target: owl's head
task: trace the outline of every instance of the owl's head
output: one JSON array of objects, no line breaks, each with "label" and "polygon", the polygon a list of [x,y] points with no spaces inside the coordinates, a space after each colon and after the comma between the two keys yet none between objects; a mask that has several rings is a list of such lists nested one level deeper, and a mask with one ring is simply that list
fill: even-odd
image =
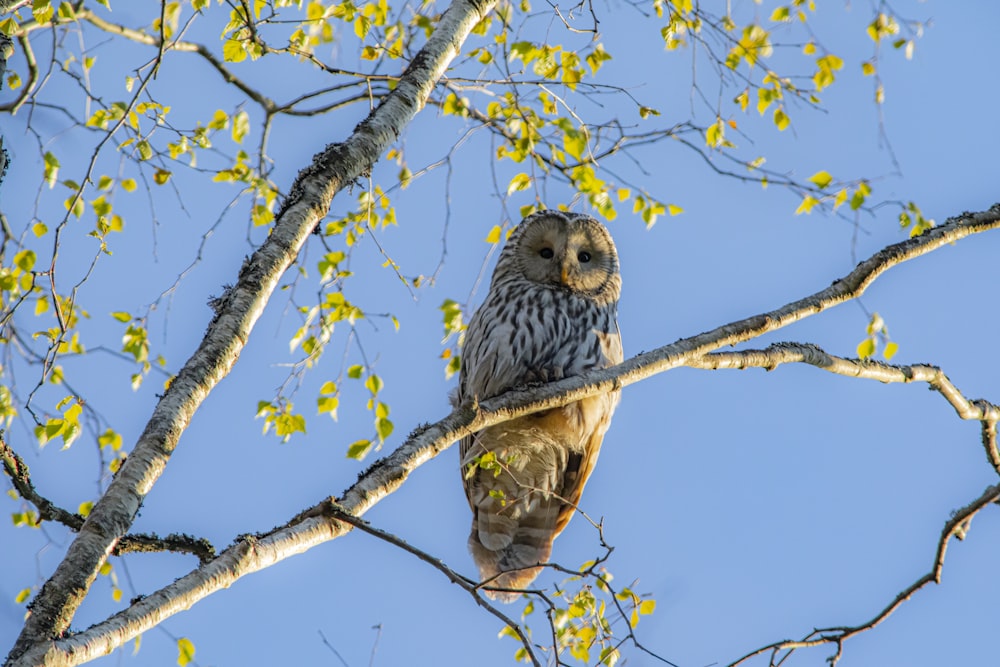
[{"label": "owl's head", "polygon": [[621,285],[617,252],[610,234],[602,224],[590,216],[554,210],[547,210],[527,216],[515,229],[500,256],[495,276],[512,268],[515,274],[534,283],[561,288],[604,304],[616,302],[619,297]]}]

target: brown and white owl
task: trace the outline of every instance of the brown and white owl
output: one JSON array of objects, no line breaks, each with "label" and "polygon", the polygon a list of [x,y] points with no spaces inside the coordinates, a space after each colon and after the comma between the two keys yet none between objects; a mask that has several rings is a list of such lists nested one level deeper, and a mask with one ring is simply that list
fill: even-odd
[{"label": "brown and white owl", "polygon": [[[465,336],[457,402],[488,399],[518,386],[553,381],[622,362],[623,354],[616,316],[621,284],[617,252],[608,230],[593,217],[548,209],[528,216],[515,228],[500,255],[486,300],[472,317]],[[484,429],[462,440],[460,450],[466,493],[473,515],[469,546],[483,582],[494,588],[523,589],[531,583],[549,559],[553,541],[571,519],[594,465],[620,395],[616,392],[600,395]],[[520,596],[517,592],[487,592],[491,597],[509,602]]]}]

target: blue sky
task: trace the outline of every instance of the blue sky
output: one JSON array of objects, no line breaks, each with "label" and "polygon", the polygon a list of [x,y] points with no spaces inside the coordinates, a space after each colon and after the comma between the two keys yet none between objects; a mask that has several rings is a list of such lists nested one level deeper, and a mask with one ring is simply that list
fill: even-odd
[{"label": "blue sky", "polygon": [[[822,626],[861,624],[929,569],[943,522],[996,481],[979,444],[978,424],[961,422],[941,397],[920,386],[885,385],[826,374],[811,367],[782,367],[772,372],[677,370],[626,389],[583,505],[604,523],[615,579],[657,599],[657,611],[637,627],[644,644],[682,667],[726,664],[757,647]],[[734,115],[772,167],[804,179],[822,168],[839,177],[874,176],[875,199],[914,201],[935,220],[997,202],[996,135],[990,125],[1000,97],[987,57],[1000,9],[989,3],[918,2],[895,7],[910,18],[933,21],[908,62],[897,52],[883,54],[885,126],[902,172],[896,175],[879,135],[871,79],[860,76],[860,61],[870,56],[867,3],[821,5],[815,19],[818,37],[846,61],[841,81],[823,95],[825,113],[794,109],[793,131],[778,133],[752,116]],[[623,160],[609,166],[685,212],[647,229],[625,211],[609,226],[620,251],[624,285],[619,317],[627,356],[784,304],[823,288],[877,249],[904,238],[890,206],[861,218],[861,232],[837,217],[793,215],[797,200],[784,191],[717,178],[693,155],[666,143],[635,152],[645,172]],[[516,645],[496,636],[500,624],[426,563],[358,532],[250,576],[145,634],[139,653],[118,652],[100,664],[171,665],[176,636],[193,640],[199,665],[290,663],[341,664],[320,638],[321,632],[350,666],[373,664],[510,664]],[[309,419],[308,433],[282,446],[252,418],[259,400],[270,399],[289,373],[288,340],[295,326],[287,290],[275,295],[235,369],[196,414],[168,469],[143,506],[134,530],[204,536],[221,549],[241,533],[269,530],[325,496],[341,492],[367,464],[344,459],[346,446],[371,431],[361,387],[346,388],[338,423],[311,413],[315,389],[340,371],[345,327],[294,399]],[[89,357],[65,362],[69,377],[131,445],[141,431],[163,382],[154,373],[136,393],[128,385],[133,366],[97,349],[118,347],[123,327],[108,312],[141,312],[194,259],[198,239],[211,229],[201,261],[151,317],[153,350],[175,371],[194,349],[211,315],[205,301],[233,281],[242,259],[264,236],[247,225],[245,204],[222,216],[235,189],[205,185],[178,169],[181,202],[157,192],[155,217],[140,190],[120,200],[127,224],[80,294],[92,317],[82,327]],[[447,415],[449,388],[440,358],[442,300],[465,301],[490,247],[482,239],[505,216],[491,181],[489,140],[479,132],[454,156],[451,173],[439,167],[393,198],[400,224],[377,234],[380,244],[408,276],[434,273],[446,237],[447,254],[436,284],[410,296],[368,239],[357,245],[348,295],[365,309],[397,315],[401,330],[377,317],[357,329],[366,356],[383,379],[396,431],[385,447],[392,448],[415,426]],[[976,236],[894,269],[876,282],[863,299],[864,309],[881,313],[900,348],[894,362],[939,364],[966,395],[1000,401],[994,341],[1000,319],[993,301],[1000,233]],[[984,664],[992,661],[1000,516],[990,507],[975,518],[966,542],[951,542],[942,585],[923,590],[878,629],[847,642],[842,666]],[[465,548],[469,517],[453,452],[424,466],[365,518],[470,575],[474,569]],[[617,5],[600,7],[602,42],[613,57],[601,74],[661,111],[663,124],[685,119],[692,105],[689,57],[662,52],[658,23]],[[51,573],[69,538],[58,526],[34,532],[0,521],[0,644],[11,645],[24,610],[13,598]],[[67,508],[94,497],[99,466],[87,435],[67,450],[32,445],[24,421],[8,430],[9,442],[27,459],[40,491]],[[243,101],[191,57],[166,62],[155,89],[174,106],[180,127]],[[343,138],[364,114],[355,108],[298,124],[278,123],[272,136],[273,180],[283,188],[325,143]],[[42,168],[24,110],[4,123],[5,141],[15,160],[0,193],[2,210],[18,232],[29,219]],[[752,348],[783,340],[815,343],[832,353],[852,357],[868,320],[862,308],[849,303],[754,342]],[[114,562],[125,599],[155,590],[195,567],[194,558],[160,553]],[[414,169],[444,157],[466,126],[428,107],[403,138]],[[554,558],[572,567],[601,553],[592,527],[577,518],[556,542]],[[236,69],[266,78],[275,99],[291,98],[309,84],[265,59]],[[69,232],[62,272],[68,285],[83,273],[96,248],[80,224]],[[126,72],[115,65],[149,52],[94,40],[102,80],[113,86]],[[120,608],[102,577],[76,619],[79,629]],[[62,177],[79,178],[86,137],[69,132],[48,148],[65,156]],[[821,665],[830,648],[797,653],[790,665]],[[43,133],[59,128],[59,118],[36,110],[31,124]],[[309,303],[315,284],[303,279],[294,290],[295,303]],[[553,183],[545,193],[549,206],[565,200],[568,191]],[[541,15],[528,25],[535,35],[559,29]],[[627,111],[579,104],[577,112],[613,116]],[[314,241],[302,263],[312,272],[323,249]],[[19,368],[18,388],[31,387],[34,371]],[[333,211],[347,211],[355,195],[340,194]],[[60,212],[61,195],[41,211],[51,220]],[[499,167],[501,188],[519,167]],[[630,665],[656,664],[630,649]],[[128,23],[130,7],[115,7],[113,18]],[[510,211],[531,200],[521,192],[510,200]],[[388,186],[394,166],[375,171]],[[349,63],[352,55],[335,51],[330,60]],[[359,363],[359,351],[351,346],[346,363]],[[206,20],[205,40],[219,32]]]}]

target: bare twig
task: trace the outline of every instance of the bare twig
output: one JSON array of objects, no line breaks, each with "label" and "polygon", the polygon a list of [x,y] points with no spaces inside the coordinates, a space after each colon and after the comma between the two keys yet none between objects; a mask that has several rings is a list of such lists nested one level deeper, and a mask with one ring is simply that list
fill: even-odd
[{"label": "bare twig", "polygon": [[735,667],[758,655],[771,653],[770,665],[775,666],[781,663],[793,652],[800,649],[831,644],[836,646],[836,652],[828,660],[834,667],[842,655],[844,641],[854,636],[874,628],[885,620],[917,592],[930,583],[940,583],[949,540],[954,536],[963,540],[974,515],[987,506],[1000,500],[1000,483],[988,488],[976,499],[956,512],[945,524],[938,542],[934,560],[930,570],[897,595],[890,603],[867,622],[854,626],[840,626],[813,630],[801,640],[783,640],[767,645],[747,654],[728,666]]},{"label": "bare twig", "polygon": [[470,594],[479,606],[483,608],[513,630],[521,641],[532,663],[537,667],[541,667],[541,664],[533,652],[531,642],[518,623],[503,613],[494,605],[486,601],[479,593],[481,587],[478,582],[458,573],[439,559],[425,552],[394,535],[375,527],[345,510],[331,499],[323,507],[335,519],[343,521],[360,530],[408,552],[442,572],[449,580]]}]

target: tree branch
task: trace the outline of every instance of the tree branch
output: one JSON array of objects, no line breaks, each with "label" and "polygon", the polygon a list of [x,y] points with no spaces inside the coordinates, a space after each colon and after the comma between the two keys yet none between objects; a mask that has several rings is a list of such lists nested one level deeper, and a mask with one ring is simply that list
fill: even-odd
[{"label": "tree branch", "polygon": [[334,518],[348,523],[362,531],[408,552],[440,571],[452,582],[470,594],[479,606],[485,609],[515,632],[523,645],[532,664],[536,667],[541,667],[541,663],[535,655],[530,640],[520,625],[484,599],[479,593],[481,587],[478,581],[470,579],[462,575],[446,565],[439,559],[417,548],[396,536],[373,526],[366,521],[345,511],[334,502],[330,501],[326,504],[327,510]]},{"label": "tree branch", "polygon": [[[1000,228],[1000,203],[985,212],[963,214],[922,235],[884,248],[822,291],[769,312],[740,320],[633,357],[619,365],[540,386],[512,391],[479,404],[462,406],[436,424],[418,429],[388,457],[374,462],[336,502],[344,510],[357,518],[400,487],[414,470],[432,459],[462,437],[492,425],[624,387],[675,367],[695,364],[699,358],[723,346],[734,345],[781,328],[861,295],[886,270],[970,235]],[[328,516],[326,500],[303,512],[287,524],[257,537],[244,537],[213,560],[103,622],[73,636],[38,642],[19,658],[10,660],[8,665],[75,665],[105,654],[208,595],[231,585],[239,578],[350,532],[352,525]],[[316,172],[333,168],[326,158],[329,151],[345,150],[340,146],[331,146],[299,178],[298,196],[282,212],[277,225],[318,198]],[[233,308],[226,295],[223,313]],[[162,402],[167,400],[177,383],[176,379]]]},{"label": "tree branch", "polygon": [[[97,575],[98,569],[131,525],[144,497],[157,481],[197,408],[220,380],[228,374],[284,271],[290,266],[319,220],[327,214],[334,195],[371,167],[423,105],[473,27],[491,10],[497,0],[455,0],[423,47],[404,72],[395,90],[358,126],[344,144],[331,144],[314,158],[313,164],[299,173],[266,241],[241,268],[237,284],[225,294],[202,342],[159,401],[139,441],[102,498],[96,504],[56,570],[29,606],[30,614],[7,660],[11,664],[29,664],[32,659],[25,654],[31,647],[45,651],[64,632]],[[61,655],[62,664],[75,664],[80,655]]]},{"label": "tree branch", "polygon": [[0,461],[2,461],[4,471],[10,479],[18,494],[38,509],[40,519],[58,522],[74,530],[78,530],[83,523],[84,519],[81,515],[70,512],[56,505],[38,493],[31,482],[29,468],[7,443],[0,433]]},{"label": "tree branch", "polygon": [[[83,525],[85,520],[81,514],[71,512],[58,506],[37,492],[31,480],[29,469],[22,459],[8,444],[0,432],[0,458],[4,471],[11,480],[18,494],[37,508],[40,521],[56,521],[77,533]],[[155,535],[141,534],[127,534],[119,540],[112,553],[117,556],[137,552],[160,552],[165,551],[194,554],[203,565],[215,557],[215,549],[207,539],[180,534],[172,534],[162,538]]]},{"label": "tree branch", "polygon": [[685,365],[703,369],[741,369],[757,367],[769,370],[786,363],[805,363],[839,375],[876,380],[885,383],[901,383],[924,382],[943,396],[963,420],[979,420],[995,424],[1000,418],[1000,408],[986,401],[967,399],[955,386],[939,367],[928,365],[893,365],[873,360],[849,359],[830,355],[816,345],[795,343],[776,343],[763,350],[750,350],[708,354]]},{"label": "tree branch", "polygon": [[907,601],[919,590],[930,583],[940,584],[948,542],[954,536],[960,539],[964,539],[972,518],[985,507],[1000,500],[1000,483],[986,489],[981,496],[956,512],[945,524],[938,542],[934,561],[930,570],[901,592],[882,610],[867,622],[854,626],[833,627],[813,630],[801,641],[783,640],[760,648],[731,663],[728,667],[735,667],[758,655],[770,653],[771,659],[769,664],[773,667],[781,663],[795,650],[829,644],[836,644],[836,653],[828,659],[832,667],[836,665],[842,655],[843,643],[851,637],[872,629],[889,617],[900,605]]}]

